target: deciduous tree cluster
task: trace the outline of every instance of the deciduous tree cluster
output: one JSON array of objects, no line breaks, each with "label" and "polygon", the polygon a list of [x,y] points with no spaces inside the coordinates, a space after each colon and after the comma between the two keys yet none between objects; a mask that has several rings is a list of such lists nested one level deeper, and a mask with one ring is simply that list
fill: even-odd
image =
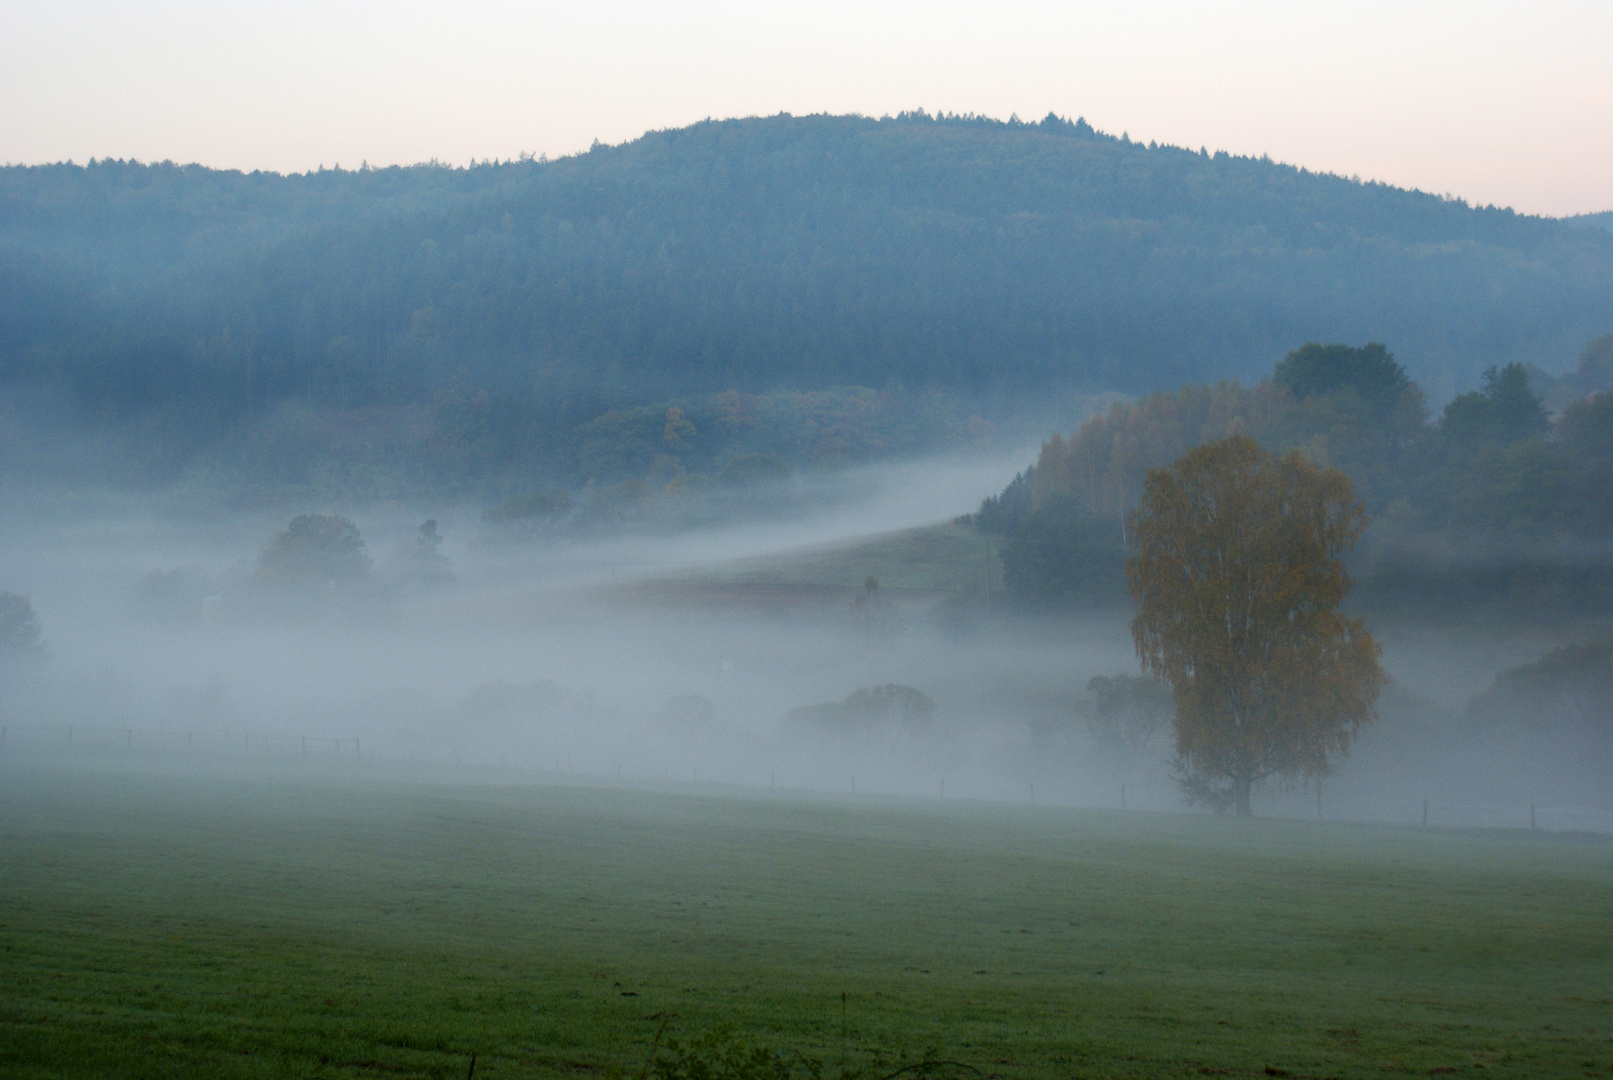
[{"label": "deciduous tree cluster", "polygon": [[[1587,604],[1613,591],[1600,551],[1613,526],[1613,368],[1604,359],[1613,346],[1612,336],[1592,342],[1575,373],[1556,380],[1516,364],[1488,371],[1479,389],[1455,397],[1431,423],[1423,394],[1382,346],[1305,346],[1286,356],[1270,377],[1249,388],[1231,383],[1192,387],[1117,403],[1069,435],[1055,434],[1045,442],[1035,464],[981,508],[978,523],[1009,538],[1002,551],[1007,581],[1022,594],[1044,600],[1113,597],[1124,555],[1125,516],[1141,500],[1147,474],[1205,443],[1243,433],[1272,450],[1297,449],[1313,461],[1344,470],[1374,520],[1362,557],[1363,575],[1374,594],[1443,603],[1445,596],[1510,595],[1529,589],[1557,591],[1571,578]],[[1537,383],[1564,403],[1554,416],[1546,411]],[[1564,399],[1564,385],[1586,393]]]}]

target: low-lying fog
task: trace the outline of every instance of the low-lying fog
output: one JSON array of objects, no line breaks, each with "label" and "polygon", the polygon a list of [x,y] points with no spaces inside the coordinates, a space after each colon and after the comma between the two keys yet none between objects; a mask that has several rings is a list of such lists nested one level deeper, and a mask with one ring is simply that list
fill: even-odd
[{"label": "low-lying fog", "polygon": [[[171,766],[301,760],[414,761],[445,777],[536,778],[557,773],[612,782],[711,783],[848,793],[1167,809],[1182,806],[1170,781],[1168,730],[1129,743],[1097,737],[1077,709],[1091,677],[1137,671],[1124,610],[1053,620],[986,605],[984,547],[978,588],[884,588],[859,602],[863,579],[805,582],[790,577],[788,552],[952,519],[1001,489],[1030,453],[933,460],[797,481],[789,507],[728,524],[583,536],[504,535],[483,522],[479,506],[378,506],[342,512],[361,529],[374,574],[358,587],[272,591],[261,582],[260,557],[291,512],[182,515],[157,498],[12,494],[0,532],[0,590],[29,595],[49,650],[43,662],[6,673],[4,753],[124,754]],[[1436,822],[1523,826],[1533,803],[1543,827],[1608,827],[1604,757],[1567,745],[1545,748],[1474,735],[1457,711],[1504,666],[1533,658],[1559,642],[1549,636],[1376,626],[1394,682],[1381,719],[1322,790],[1323,816],[1418,821],[1427,798]],[[1315,814],[1315,790],[1264,796],[1263,813]],[[434,519],[441,558],[422,562],[421,524]]]}]

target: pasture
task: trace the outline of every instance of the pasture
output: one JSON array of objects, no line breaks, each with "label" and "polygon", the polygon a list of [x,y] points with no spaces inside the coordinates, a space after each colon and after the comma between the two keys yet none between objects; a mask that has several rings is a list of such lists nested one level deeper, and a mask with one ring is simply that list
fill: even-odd
[{"label": "pasture", "polygon": [[800,1076],[816,1058],[825,1076],[885,1077],[929,1054],[980,1077],[1390,1076],[1613,1077],[1613,843],[1604,838],[1450,831],[958,803],[833,799],[761,792],[484,782],[385,767],[172,773],[0,759],[0,1073],[10,1077],[465,1077],[476,1054],[475,1077],[639,1077],[659,1031],[683,1040],[718,1027],[786,1054]]}]

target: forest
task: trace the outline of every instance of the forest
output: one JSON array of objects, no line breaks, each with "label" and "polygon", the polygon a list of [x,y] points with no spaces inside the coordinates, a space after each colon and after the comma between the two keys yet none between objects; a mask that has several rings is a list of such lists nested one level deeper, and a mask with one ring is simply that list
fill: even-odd
[{"label": "forest", "polygon": [[1292,351],[1252,388],[1233,383],[1198,384],[1116,403],[1069,435],[1055,434],[1044,443],[1036,462],[974,516],[978,525],[1007,539],[1002,551],[1005,580],[1025,600],[1054,605],[1119,603],[1125,592],[1119,569],[1126,557],[1128,515],[1136,505],[1146,475],[1202,443],[1242,433],[1272,450],[1298,449],[1319,464],[1336,466],[1348,476],[1371,521],[1354,566],[1369,605],[1428,613],[1448,606],[1499,603],[1563,615],[1603,611],[1613,591],[1606,539],[1613,519],[1606,493],[1613,488],[1613,335],[1603,335],[1583,349],[1576,368],[1558,377],[1516,362],[1485,370],[1479,388],[1457,395],[1433,418],[1424,391],[1385,347],[1308,344]]},{"label": "forest", "polygon": [[[1191,382],[1255,378],[1298,340],[1385,340],[1433,401],[1475,388],[1484,369],[1517,361],[1550,371],[1613,323],[1613,236],[1595,219],[1552,220],[1222,152],[1141,143],[1052,115],[1038,123],[916,113],[884,118],[788,115],[701,123],[562,159],[247,174],[188,165],[111,160],[0,169],[0,440],[7,473],[38,478],[45,468],[156,485],[203,473],[210,483],[298,489],[354,484],[375,495],[390,483],[465,492],[520,481],[575,485],[649,477],[664,449],[601,443],[616,417],[719,410],[717,396],[731,392],[781,404],[779,429],[707,448],[699,468],[718,473],[735,454],[764,452],[790,462],[885,455],[968,443],[967,421],[1066,408],[1073,395],[1098,391],[1144,394]],[[801,436],[793,414],[863,415],[877,393],[891,418],[827,448]],[[52,424],[95,433],[67,455],[48,443]],[[350,453],[331,432],[361,433]]]}]

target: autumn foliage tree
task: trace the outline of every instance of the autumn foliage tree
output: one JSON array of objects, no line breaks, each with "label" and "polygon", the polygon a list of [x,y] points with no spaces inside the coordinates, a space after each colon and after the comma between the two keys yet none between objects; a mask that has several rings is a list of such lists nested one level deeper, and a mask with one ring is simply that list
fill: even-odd
[{"label": "autumn foliage tree", "polygon": [[1286,784],[1323,778],[1359,728],[1375,719],[1375,702],[1386,679],[1378,663],[1379,647],[1361,623],[1338,610],[1352,583],[1340,557],[1359,539],[1366,518],[1347,477],[1336,469],[1318,467],[1296,451],[1277,457],[1242,434],[1191,450],[1169,467],[1150,471],[1130,526],[1133,554],[1126,566],[1127,585],[1137,607],[1131,630],[1142,666],[1170,684],[1175,707],[1175,742],[1188,796],[1248,816],[1252,788],[1271,776]]}]

